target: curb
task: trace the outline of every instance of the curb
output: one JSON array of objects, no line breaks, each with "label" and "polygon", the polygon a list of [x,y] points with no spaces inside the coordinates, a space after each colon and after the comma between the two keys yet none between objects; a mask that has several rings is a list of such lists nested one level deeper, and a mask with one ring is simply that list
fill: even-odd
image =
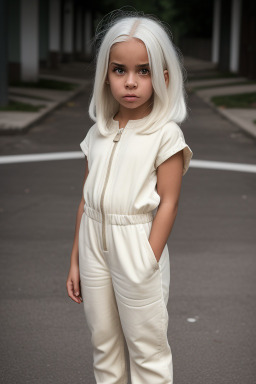
[{"label": "curb", "polygon": [[55,101],[51,102],[54,103],[43,110],[45,111],[38,112],[38,115],[31,119],[28,123],[24,123],[23,127],[7,126],[6,128],[0,124],[0,136],[9,135],[25,134],[28,131],[34,126],[40,122],[53,111],[59,107],[66,103],[81,93],[85,90],[87,86],[91,84],[91,80],[83,80],[84,84],[80,86],[74,91],[60,101],[54,102]]},{"label": "curb", "polygon": [[193,89],[193,93],[195,94],[213,110],[215,111],[225,119],[228,121],[233,123],[238,127],[244,131],[249,135],[254,138],[256,138],[256,124],[255,127],[251,127],[251,124],[244,120],[240,119],[236,116],[232,114],[232,109],[227,108],[225,109],[217,107],[209,100],[201,96],[195,91]]},{"label": "curb", "polygon": [[242,129],[247,133],[255,138],[256,138],[256,124],[254,128],[253,126],[253,123],[249,123],[245,120],[231,113],[233,112],[228,109],[224,109],[216,107],[215,108],[219,114],[228,120],[233,123],[237,126]]}]

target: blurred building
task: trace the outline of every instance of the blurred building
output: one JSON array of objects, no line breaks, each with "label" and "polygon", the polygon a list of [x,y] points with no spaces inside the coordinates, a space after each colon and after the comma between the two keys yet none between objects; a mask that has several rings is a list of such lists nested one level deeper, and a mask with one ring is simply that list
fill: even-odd
[{"label": "blurred building", "polygon": [[[1,0],[2,11],[1,44],[4,48],[0,65],[3,78],[8,78],[11,83],[18,81],[37,81],[40,67],[48,67],[57,68],[61,62],[76,60],[90,60],[92,56],[92,47],[91,43],[94,32],[94,23],[97,5],[85,0]],[[208,19],[213,22],[209,29],[209,36],[194,37],[190,34],[182,40],[180,46],[183,54],[211,61],[217,64],[221,71],[230,71],[251,78],[256,78],[256,0],[210,0],[208,13],[212,13]],[[200,17],[193,14],[193,18]],[[8,70],[5,72],[6,62]],[[203,5],[205,0],[201,0]]]},{"label": "blurred building", "polygon": [[252,79],[256,79],[256,0],[200,0],[191,3],[185,0],[189,15],[180,13],[180,23],[185,16],[184,22],[193,17],[192,26],[188,30],[179,40],[179,46],[183,55],[209,61],[216,63],[219,70],[226,72],[232,72]]},{"label": "blurred building", "polygon": [[212,46],[212,53],[211,60],[218,64],[219,69],[223,71],[230,71],[255,80],[256,76],[256,0],[214,0],[213,23]]},{"label": "blurred building", "polygon": [[7,10],[8,26],[7,30],[8,60],[8,72],[9,82],[24,81],[37,81],[39,68],[47,66],[47,67],[58,68],[60,62],[76,60],[90,60],[92,53],[91,42],[93,30],[93,8],[88,1],[80,0],[8,0],[7,5]]}]

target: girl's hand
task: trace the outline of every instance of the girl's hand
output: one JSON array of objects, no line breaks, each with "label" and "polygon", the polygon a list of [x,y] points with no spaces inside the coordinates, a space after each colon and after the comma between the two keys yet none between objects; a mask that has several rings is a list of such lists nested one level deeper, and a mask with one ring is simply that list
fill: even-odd
[{"label": "girl's hand", "polygon": [[67,293],[68,291],[68,296],[74,301],[80,304],[83,300],[81,294],[80,282],[79,267],[78,265],[71,265],[66,283]]}]

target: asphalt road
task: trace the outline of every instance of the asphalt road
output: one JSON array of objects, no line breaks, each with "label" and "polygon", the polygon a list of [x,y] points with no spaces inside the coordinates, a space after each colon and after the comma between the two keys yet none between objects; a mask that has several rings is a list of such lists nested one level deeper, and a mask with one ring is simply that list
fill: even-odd
[{"label": "asphalt road", "polygon": [[[191,165],[183,180],[178,216],[168,242],[171,266],[171,280],[169,306],[169,339],[173,354],[175,384],[253,384],[255,380],[256,332],[255,328],[256,306],[256,232],[256,174],[252,173],[195,168]],[[90,337],[86,324],[82,306],[71,301],[66,292],[66,282],[73,239],[76,211],[81,197],[85,163],[83,159],[77,159],[0,165],[1,184],[0,188],[1,246],[0,269],[1,287],[1,383],[7,384],[20,383],[47,384],[94,383]],[[235,126],[222,118],[194,95],[189,96],[190,118],[182,127],[187,142],[194,153],[193,159],[256,164],[255,140]],[[0,155],[72,151],[80,151],[79,144],[92,124],[87,116],[89,89],[87,93],[76,97],[71,104],[61,107],[25,135],[0,137]]]}]

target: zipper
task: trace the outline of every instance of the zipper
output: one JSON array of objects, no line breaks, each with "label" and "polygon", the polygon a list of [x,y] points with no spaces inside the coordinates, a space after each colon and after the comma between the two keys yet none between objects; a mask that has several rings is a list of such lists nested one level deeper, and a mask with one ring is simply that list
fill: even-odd
[{"label": "zipper", "polygon": [[117,144],[120,140],[122,132],[123,132],[124,128],[121,128],[116,135],[113,140],[114,144],[112,150],[109,161],[107,171],[103,188],[101,197],[100,204],[102,215],[102,232],[103,246],[103,250],[106,251],[107,251],[106,239],[106,233],[105,216],[103,204],[103,202],[108,181],[113,158],[117,145]]}]

